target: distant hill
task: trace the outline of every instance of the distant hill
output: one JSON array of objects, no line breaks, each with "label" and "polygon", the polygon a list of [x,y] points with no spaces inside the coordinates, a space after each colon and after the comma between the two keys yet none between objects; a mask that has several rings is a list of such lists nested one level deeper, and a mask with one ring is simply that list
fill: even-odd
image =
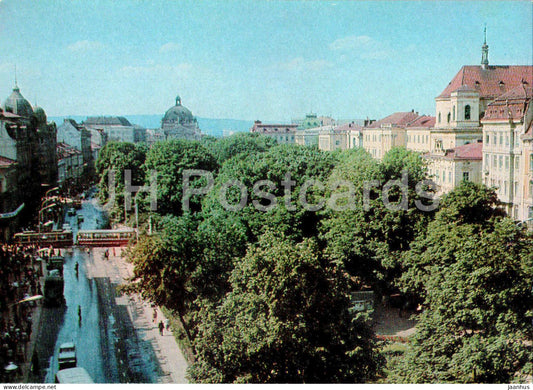
[{"label": "distant hill", "polygon": [[[253,121],[232,119],[223,119],[205,118],[197,117],[199,126],[203,133],[209,135],[217,137],[221,137],[232,132],[248,132],[253,125]],[[122,115],[125,117],[133,124],[139,125],[148,129],[160,128],[162,118],[164,114],[155,114],[153,115]],[[70,118],[76,120],[79,124],[88,117],[93,115],[79,116],[48,117],[48,121],[55,121],[57,125],[61,124],[65,118]]]}]

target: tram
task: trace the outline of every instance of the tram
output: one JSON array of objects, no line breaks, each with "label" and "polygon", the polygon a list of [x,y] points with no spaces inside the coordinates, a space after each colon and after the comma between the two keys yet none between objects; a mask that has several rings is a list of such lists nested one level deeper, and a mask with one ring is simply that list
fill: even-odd
[{"label": "tram", "polygon": [[73,245],[73,236],[72,231],[64,230],[55,230],[48,232],[42,232],[28,231],[20,233],[16,233],[14,236],[15,243],[22,245],[35,245],[42,247],[52,246],[55,248],[61,248],[68,247]]},{"label": "tram", "polygon": [[44,304],[48,307],[55,307],[63,305],[65,303],[64,292],[64,283],[63,272],[64,258],[61,256],[52,256],[48,258],[47,267],[48,273],[44,279],[44,286],[43,290],[44,296]]},{"label": "tram", "polygon": [[44,296],[44,305],[47,307],[57,307],[62,305],[65,303],[64,292],[64,279],[58,270],[55,269],[50,271],[48,275],[44,279],[44,286],[43,290]]},{"label": "tram", "polygon": [[124,228],[126,229],[114,230],[80,230],[77,234],[77,243],[79,246],[98,247],[104,247],[125,246],[136,240],[136,230],[134,229]]}]

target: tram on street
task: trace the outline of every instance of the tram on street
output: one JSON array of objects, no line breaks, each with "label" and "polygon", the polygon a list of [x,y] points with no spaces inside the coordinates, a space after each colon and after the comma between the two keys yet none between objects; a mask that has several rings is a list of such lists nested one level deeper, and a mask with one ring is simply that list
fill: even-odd
[{"label": "tram on street", "polygon": [[65,303],[64,292],[64,281],[63,272],[64,258],[61,256],[49,256],[47,263],[47,274],[44,279],[44,286],[43,290],[45,307],[55,307],[63,305]]},{"label": "tram on street", "polygon": [[61,248],[73,246],[73,235],[71,230],[54,230],[49,232],[42,232],[28,231],[20,233],[16,233],[14,236],[15,243],[22,245],[35,245],[41,247],[53,246],[55,248]]},{"label": "tram on street", "polygon": [[136,239],[136,229],[124,228],[126,229],[112,230],[80,230],[77,234],[77,245],[91,247],[104,247],[125,246]]}]

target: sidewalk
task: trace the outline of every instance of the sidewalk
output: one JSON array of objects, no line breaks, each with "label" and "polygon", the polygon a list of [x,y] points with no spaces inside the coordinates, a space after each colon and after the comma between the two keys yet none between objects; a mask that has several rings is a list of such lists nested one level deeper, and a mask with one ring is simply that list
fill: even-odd
[{"label": "sidewalk", "polygon": [[[152,346],[161,367],[162,374],[158,379],[160,383],[188,383],[186,378],[187,362],[176,341],[171,331],[163,330],[163,336],[159,335],[158,323],[166,319],[159,308],[157,308],[157,320],[153,322],[153,309],[150,303],[142,299],[138,293],[130,296],[121,296],[116,298],[117,304],[124,305],[128,308],[129,315],[140,338],[149,342]],[[98,268],[116,283],[124,283],[125,280],[133,275],[133,266],[121,258],[121,249],[116,247],[114,252],[110,247],[109,254],[109,260],[103,260],[104,248],[93,248],[93,255],[94,261],[101,262]]]}]

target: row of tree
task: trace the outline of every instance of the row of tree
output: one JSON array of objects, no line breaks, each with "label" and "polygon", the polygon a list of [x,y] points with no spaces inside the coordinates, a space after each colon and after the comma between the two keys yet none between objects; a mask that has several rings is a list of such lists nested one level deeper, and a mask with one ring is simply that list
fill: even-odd
[{"label": "row of tree", "polygon": [[[141,292],[145,297],[178,313],[197,356],[188,373],[195,382],[369,382],[382,378],[386,364],[371,328],[368,314],[351,310],[351,292],[370,288],[380,297],[401,291],[415,298],[426,309],[419,317],[418,330],[405,356],[385,380],[397,382],[509,382],[516,374],[531,371],[531,360],[532,236],[498,210],[494,190],[466,182],[442,199],[439,207],[419,207],[431,204],[426,164],[419,154],[403,149],[393,149],[379,162],[360,149],[332,153],[296,145],[278,145],[270,138],[249,134],[240,134],[222,139],[205,138],[201,141],[166,141],[146,146],[111,142],[103,148],[97,164],[101,201],[110,201],[109,170],[115,170],[116,194],[113,216],[121,219],[125,170],[130,168],[133,186],[150,186],[154,170],[157,174],[157,211],[150,211],[149,193],[142,193],[141,208],[156,224],[157,235],[143,235],[128,255],[134,266],[134,276],[127,290]],[[189,209],[183,207],[183,172],[192,169],[210,171],[215,181],[209,193],[192,196]],[[224,207],[221,196],[231,205],[237,205],[243,194],[239,188],[226,183],[237,180],[247,188],[247,202],[241,207]],[[329,207],[313,210],[301,203],[301,192],[311,205],[327,199]],[[192,187],[206,187],[206,177],[197,177]],[[393,184],[385,191],[386,183],[405,183],[406,189]]]}]

